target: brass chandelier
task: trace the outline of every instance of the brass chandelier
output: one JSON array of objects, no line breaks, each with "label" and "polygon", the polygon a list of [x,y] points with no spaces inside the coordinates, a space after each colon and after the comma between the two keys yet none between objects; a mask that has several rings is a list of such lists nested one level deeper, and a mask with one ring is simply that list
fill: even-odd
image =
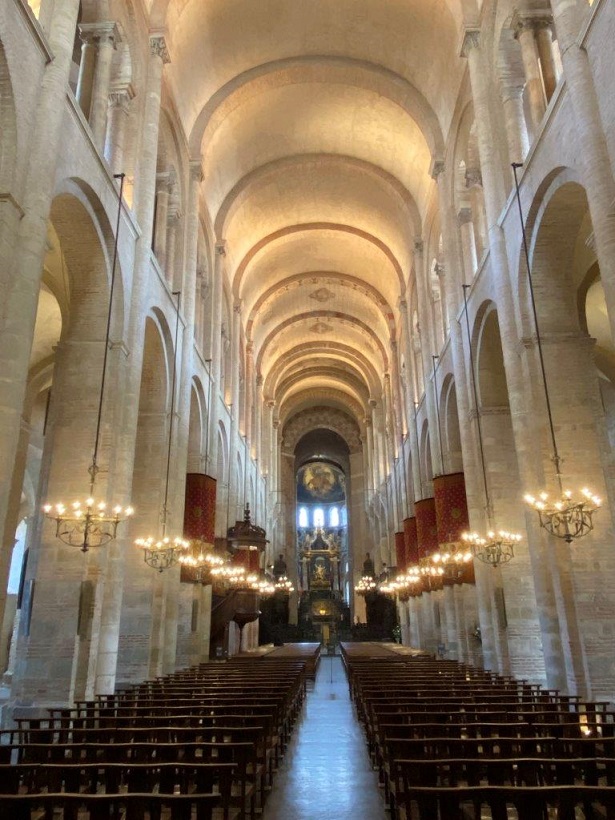
[{"label": "brass chandelier", "polygon": [[105,388],[114,292],[117,267],[118,244],[124,181],[126,174],[114,174],[114,179],[120,179],[118,205],[106,329],[94,448],[92,462],[88,469],[90,480],[88,497],[84,500],[77,500],[70,503],[63,502],[47,503],[43,506],[45,516],[56,523],[56,537],[69,546],[76,546],[85,554],[90,548],[102,547],[116,538],[118,525],[134,513],[132,506],[109,505],[103,499],[97,499],[95,493],[97,476],[100,470],[98,462],[104,394]]},{"label": "brass chandelier", "polygon": [[175,402],[176,382],[176,369],[179,329],[180,299],[182,294],[178,291],[172,294],[177,297],[176,312],[175,343],[173,361],[171,389],[171,399],[165,483],[165,491],[161,519],[161,533],[160,537],[150,536],[135,538],[135,545],[143,550],[144,560],[146,564],[161,573],[176,564],[181,556],[189,547],[191,543],[180,536],[168,536],[167,531],[169,482]]},{"label": "brass chandelier", "polygon": [[472,388],[476,415],[479,449],[482,471],[483,485],[485,500],[485,511],[488,522],[488,531],[484,534],[474,532],[462,534],[462,538],[471,550],[474,556],[482,562],[495,568],[507,563],[514,558],[514,546],[522,540],[522,535],[495,528],[493,520],[493,510],[490,497],[485,459],[481,417],[476,380],[475,366],[468,314],[467,291],[469,285],[463,284],[463,288],[465,321],[468,341]]},{"label": "brass chandelier", "polygon": [[593,528],[593,515],[600,506],[601,499],[587,488],[582,489],[576,498],[570,490],[564,488],[561,468],[562,460],[558,450],[542,346],[542,340],[539,327],[531,268],[517,172],[522,163],[512,163],[515,185],[515,191],[522,234],[524,256],[527,270],[531,305],[535,331],[552,448],[552,460],[555,470],[558,498],[554,501],[549,501],[549,494],[543,491],[535,495],[529,493],[525,495],[526,502],[537,512],[541,526],[554,537],[561,539],[570,544],[574,540],[587,535]]}]

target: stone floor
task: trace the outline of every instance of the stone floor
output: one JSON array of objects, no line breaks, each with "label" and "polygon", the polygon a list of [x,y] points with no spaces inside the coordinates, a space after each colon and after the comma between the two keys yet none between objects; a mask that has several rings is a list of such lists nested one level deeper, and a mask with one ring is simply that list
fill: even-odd
[{"label": "stone floor", "polygon": [[377,783],[377,774],[371,768],[364,737],[350,701],[346,677],[339,657],[322,657],[314,689],[309,692],[303,715],[295,730],[265,807],[263,820],[385,820],[387,816],[383,799]]}]

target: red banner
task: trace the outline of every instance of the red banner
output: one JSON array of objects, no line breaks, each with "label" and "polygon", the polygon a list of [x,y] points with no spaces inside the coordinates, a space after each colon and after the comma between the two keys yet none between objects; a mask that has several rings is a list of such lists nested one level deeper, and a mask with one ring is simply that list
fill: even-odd
[{"label": "red banner", "polygon": [[[433,479],[436,508],[436,516],[439,544],[443,546],[452,545],[448,549],[458,550],[463,552],[467,551],[461,537],[462,533],[469,531],[469,522],[464,473],[455,473],[436,477]],[[462,564],[459,575],[453,583],[475,583],[473,559]]]},{"label": "red banner", "polygon": [[418,539],[417,532],[417,525],[415,516],[403,520],[404,528],[405,552],[406,564],[406,568],[412,565],[417,565],[419,561]]},{"label": "red banner", "polygon": [[214,544],[215,534],[216,488],[216,480],[208,475],[196,473],[188,473],[186,477],[184,524],[184,537],[190,539],[199,539],[210,544]]},{"label": "red banner", "polygon": [[435,502],[437,532],[439,544],[461,543],[461,534],[469,530],[469,520],[464,476],[463,472],[434,477],[433,482]]},{"label": "red banner", "polygon": [[436,516],[435,499],[432,497],[415,502],[415,512],[419,558],[427,557],[438,551],[438,536],[436,522]]}]

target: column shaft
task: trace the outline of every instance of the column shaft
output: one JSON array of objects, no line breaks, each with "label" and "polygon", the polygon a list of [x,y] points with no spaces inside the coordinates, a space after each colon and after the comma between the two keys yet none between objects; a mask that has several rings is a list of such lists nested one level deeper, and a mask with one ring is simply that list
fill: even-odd
[{"label": "column shaft", "polygon": [[163,272],[167,273],[167,243],[168,221],[169,195],[169,173],[161,173],[157,175],[154,243],[154,251],[160,267]]},{"label": "column shaft", "polygon": [[533,25],[520,22],[517,29],[516,36],[520,45],[526,81],[526,85],[532,122],[532,128],[534,139],[539,129],[546,109],[546,103],[540,67],[538,51]]},{"label": "column shaft", "polygon": [[503,104],[506,126],[506,132],[509,150],[510,162],[523,163],[529,150],[529,139],[523,106],[523,88],[510,88],[503,91]]},{"label": "column shaft", "polygon": [[129,118],[129,104],[134,95],[131,85],[125,88],[112,90],[110,94],[104,155],[114,174],[121,173],[124,169],[127,130]]},{"label": "column shaft", "polygon": [[[0,409],[0,532],[4,531],[12,479],[20,433],[22,411],[28,376],[28,369],[38,305],[40,282],[47,245],[47,227],[54,189],[58,148],[65,108],[65,98],[71,62],[79,4],[78,0],[67,0],[55,9],[50,22],[48,40],[55,59],[46,66],[40,90],[29,146],[29,160],[21,205],[23,217],[13,204],[4,205],[10,209],[10,217],[3,221],[3,229],[15,229],[14,239],[3,241],[3,250],[10,248],[0,327],[0,381],[3,386],[2,405]],[[6,579],[0,579],[1,586],[6,590]]]},{"label": "column shaft", "polygon": [[612,214],[613,204],[615,200],[615,185],[592,70],[586,49],[578,44],[577,38],[584,16],[592,11],[584,4],[573,3],[568,0],[550,0],[558,38],[567,90],[572,104],[575,127],[582,149],[579,153],[583,182],[586,189],[601,277],[605,293],[612,337],[615,338],[615,221]]},{"label": "column shaft", "polygon": [[103,153],[106,129],[113,54],[115,49],[118,35],[115,23],[97,23],[96,36],[97,45],[95,65],[92,83],[92,90],[90,106],[89,119],[95,145]]}]

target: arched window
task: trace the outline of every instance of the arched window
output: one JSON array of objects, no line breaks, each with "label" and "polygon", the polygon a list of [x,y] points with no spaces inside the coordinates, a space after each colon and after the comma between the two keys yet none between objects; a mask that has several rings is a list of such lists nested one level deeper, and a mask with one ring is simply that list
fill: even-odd
[{"label": "arched window", "polygon": [[306,507],[302,507],[299,509],[298,520],[298,526],[301,528],[306,528],[309,526],[308,519],[308,512]]},{"label": "arched window", "polygon": [[341,526],[346,527],[347,525],[347,509],[344,505],[341,510]]},{"label": "arched window", "polygon": [[329,513],[329,527],[340,527],[340,520],[339,509],[336,507],[331,507]]},{"label": "arched window", "polygon": [[324,527],[325,524],[324,519],[324,512],[323,508],[318,507],[313,510],[313,527]]}]

